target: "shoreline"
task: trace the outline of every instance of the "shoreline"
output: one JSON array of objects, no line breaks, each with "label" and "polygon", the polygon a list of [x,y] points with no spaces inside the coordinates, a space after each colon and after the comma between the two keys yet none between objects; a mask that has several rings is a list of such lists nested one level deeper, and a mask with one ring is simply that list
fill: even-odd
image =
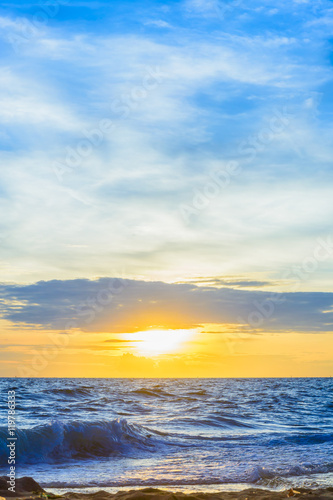
[{"label": "shoreline", "polygon": [[60,495],[56,495],[50,491],[44,490],[33,478],[29,477],[18,478],[16,481],[15,493],[8,491],[7,486],[8,476],[2,476],[0,479],[0,497],[13,500],[15,498],[34,500],[40,499],[97,500],[280,500],[292,497],[313,500],[333,500],[333,487],[319,488],[298,488],[296,485],[292,488],[279,491],[267,489],[263,487],[257,487],[247,488],[240,491],[233,491],[217,490],[210,492],[198,490],[186,493],[176,489],[172,490],[155,487],[144,487],[122,489],[113,494],[102,489],[92,493],[85,493],[72,491],[68,491]]}]

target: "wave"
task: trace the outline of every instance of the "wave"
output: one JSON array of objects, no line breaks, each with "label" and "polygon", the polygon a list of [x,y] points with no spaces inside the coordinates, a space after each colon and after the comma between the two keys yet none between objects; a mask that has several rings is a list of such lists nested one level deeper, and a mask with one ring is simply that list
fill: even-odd
[{"label": "wave", "polygon": [[315,488],[317,474],[333,473],[333,464],[312,465],[299,465],[287,467],[283,470],[277,470],[273,467],[267,467],[259,465],[245,470],[234,473],[226,473],[225,476],[218,475],[214,476],[208,476],[204,473],[195,477],[182,476],[181,481],[179,478],[143,477],[128,478],[126,479],[95,478],[91,481],[78,482],[69,477],[67,481],[60,481],[57,479],[53,481],[48,480],[45,484],[41,481],[41,485],[46,488],[81,488],[98,487],[102,488],[111,487],[126,487],[137,486],[143,487],[152,486],[150,487],[189,485],[211,485],[236,484],[262,486],[266,488],[275,488],[284,489],[295,485],[295,477],[298,486],[302,486],[302,481],[312,482]]},{"label": "wave", "polygon": [[333,463],[328,463],[324,464],[300,464],[287,467],[282,471],[277,471],[276,469],[259,466],[254,468],[246,479],[250,483],[258,484],[271,487],[278,486],[284,479],[292,477],[310,476],[312,475],[329,473],[333,472]]},{"label": "wave", "polygon": [[133,394],[137,394],[142,395],[155,397],[166,396],[173,396],[173,395],[163,390],[156,387],[155,386],[154,390],[151,390],[144,388],[139,389],[135,390],[132,391]]},{"label": "wave", "polygon": [[[195,441],[223,441],[230,440],[230,436],[221,435],[204,435],[193,433],[164,432],[163,430],[151,429],[138,424],[129,423],[124,417],[112,420],[84,421],[71,421],[67,422],[57,421],[24,429],[20,428],[16,430],[17,442],[17,455],[19,462],[23,464],[44,463],[53,463],[65,460],[77,460],[101,457],[132,457],[141,456],[142,452],[153,453],[163,450],[167,447],[187,448],[192,446]],[[248,426],[247,424],[234,419],[219,417],[218,421],[210,419],[193,422],[197,425],[209,426],[230,427]],[[6,462],[8,452],[7,445],[8,429],[0,426],[0,460]]]},{"label": "wave", "polygon": [[[260,433],[260,438],[251,434],[247,435],[231,435],[227,433],[207,434],[174,432],[151,429],[138,424],[129,423],[124,417],[108,421],[102,420],[92,422],[86,421],[71,421],[66,423],[59,421],[30,428],[17,430],[17,454],[19,462],[23,464],[44,463],[55,463],[59,461],[87,459],[91,458],[124,457],[136,458],[144,453],[154,453],[163,452],[174,447],[178,449],[199,446],[199,442],[225,442],[227,446],[236,446],[239,441],[250,443],[254,446],[283,446],[292,443],[298,445],[313,445],[327,443],[333,440],[332,434],[317,433],[294,436],[283,435],[272,438],[271,434]],[[198,426],[209,426],[227,428],[252,427],[247,423],[243,421],[222,417],[193,422]],[[0,427],[0,461],[6,463],[8,454],[7,443],[8,430],[4,427]],[[261,471],[261,476],[256,479],[257,470],[249,482],[261,479],[267,471]],[[185,420],[180,418],[179,423]],[[268,478],[272,477],[268,472]]]},{"label": "wave", "polygon": [[62,395],[74,397],[79,396],[85,396],[91,394],[92,387],[77,387],[72,389],[70,388],[55,388],[50,391],[49,389],[44,390],[45,393],[58,395],[56,394]]},{"label": "wave", "polygon": [[292,444],[299,445],[312,445],[328,443],[333,441],[333,433],[305,433],[303,434],[291,435],[287,435],[277,438],[270,439],[270,445],[279,446]]},{"label": "wave", "polygon": [[250,423],[243,418],[239,418],[231,417],[229,413],[228,415],[219,415],[217,416],[213,415],[209,415],[205,418],[200,418],[184,417],[179,419],[179,422],[185,423],[187,425],[193,425],[197,427],[210,427],[222,429],[229,429],[231,430],[237,428],[251,429],[255,429],[260,426],[256,422]]},{"label": "wave", "polygon": [[[95,457],[132,456],[139,451],[153,451],[158,447],[168,444],[166,439],[161,439],[161,434],[139,425],[130,423],[125,419],[116,419],[111,421],[97,421],[93,422],[77,421],[67,423],[55,422],[26,429],[20,429],[16,430],[17,442],[17,453],[20,463],[36,463],[41,462],[50,463],[66,459],[82,459]],[[0,459],[7,461],[7,442],[8,430],[4,427],[0,427]]]}]

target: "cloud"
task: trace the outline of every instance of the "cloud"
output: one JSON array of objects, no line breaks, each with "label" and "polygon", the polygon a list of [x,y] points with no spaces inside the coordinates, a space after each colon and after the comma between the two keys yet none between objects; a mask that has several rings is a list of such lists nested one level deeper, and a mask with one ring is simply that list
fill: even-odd
[{"label": "cloud", "polygon": [[[161,6],[132,7],[131,12],[114,9],[116,4],[104,3],[107,15],[101,19],[89,18],[93,9],[84,10],[84,22],[77,22],[76,14],[66,7],[15,52],[8,36],[11,31],[19,32],[30,17],[22,18],[23,4],[9,8],[7,16],[0,19],[0,29],[3,37],[0,120],[6,126],[0,136],[3,192],[0,209],[7,215],[1,222],[5,281],[32,282],[42,279],[114,275],[139,276],[159,280],[183,280],[200,275],[245,275],[263,270],[275,276],[287,266],[297,265],[318,236],[330,231],[332,216],[331,191],[332,127],[330,117],[330,104],[325,87],[331,80],[327,43],[311,24],[315,15],[312,6],[269,2],[266,9],[240,4],[227,13],[230,19],[227,26],[217,19],[214,28],[201,12],[222,3],[197,1]],[[241,173],[187,223],[182,217],[179,209],[182,204],[191,204],[197,192],[202,193],[213,172],[224,168],[229,159],[238,161]],[[105,134],[100,145],[93,145],[59,181],[54,171],[54,162],[66,163],[66,158],[80,147],[105,118],[112,121],[114,128]],[[285,109],[291,118],[288,126],[266,144],[267,128],[275,113]],[[162,75],[154,88],[144,94],[143,82],[152,69]],[[326,266],[315,275],[325,288],[330,287]],[[267,20],[266,12],[273,7],[278,9],[279,23]],[[321,5],[316,15],[318,19],[329,14]],[[302,16],[293,16],[295,23],[287,20],[302,7]],[[171,24],[172,32],[155,28]],[[199,16],[189,16],[188,6],[197,12]],[[246,150],[255,153],[250,160]]]},{"label": "cloud", "polygon": [[125,343],[142,342],[139,340],[132,340],[116,339],[109,339],[102,342],[110,343],[114,343],[118,344]]},{"label": "cloud", "polygon": [[[197,286],[190,284],[171,284],[160,282],[149,282],[134,280],[121,280],[117,278],[101,278],[97,280],[80,279],[64,281],[56,280],[40,282],[30,285],[1,285],[2,317],[17,325],[24,324],[41,328],[67,329],[74,326],[86,331],[107,332],[113,333],[135,331],[151,327],[192,328],[204,324],[236,324],[241,331],[243,325],[251,331],[274,331],[327,332],[333,330],[333,293],[306,292],[290,293],[273,293],[261,291]],[[246,326],[248,319],[251,324]]]},{"label": "cloud", "polygon": [[189,283],[194,284],[200,286],[206,286],[204,285],[210,286],[221,287],[244,288],[256,288],[260,287],[273,286],[277,284],[277,283],[270,281],[261,281],[246,279],[228,279],[215,277],[199,277],[191,280],[186,280],[188,281],[179,283]]}]

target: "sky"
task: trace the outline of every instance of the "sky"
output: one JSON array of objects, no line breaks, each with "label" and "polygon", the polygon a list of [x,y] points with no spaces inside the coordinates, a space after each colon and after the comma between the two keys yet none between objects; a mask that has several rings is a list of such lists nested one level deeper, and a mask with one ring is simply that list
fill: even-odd
[{"label": "sky", "polygon": [[44,0],[34,3],[25,0],[0,4],[0,161],[1,246],[0,255],[0,376],[196,377],[333,376],[333,290],[332,167],[333,90],[332,51],[333,3],[327,0],[229,1],[216,0],[116,1]]}]

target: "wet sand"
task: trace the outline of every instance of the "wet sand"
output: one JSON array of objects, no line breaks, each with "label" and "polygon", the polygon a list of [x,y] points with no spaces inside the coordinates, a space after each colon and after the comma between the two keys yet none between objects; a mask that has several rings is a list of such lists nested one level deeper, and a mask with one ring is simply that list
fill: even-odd
[{"label": "wet sand", "polygon": [[25,477],[16,480],[15,493],[8,490],[7,477],[0,477],[0,497],[13,500],[15,498],[35,500],[43,498],[55,499],[82,500],[280,500],[288,498],[297,498],[313,500],[333,500],[333,487],[322,489],[315,489],[297,488],[297,486],[290,490],[280,491],[273,491],[251,488],[238,492],[233,492],[203,493],[197,492],[188,494],[180,492],[159,490],[158,488],[145,488],[138,490],[133,490],[123,491],[113,494],[104,491],[88,494],[68,492],[60,496],[49,493],[39,486],[39,484],[31,478]]}]

